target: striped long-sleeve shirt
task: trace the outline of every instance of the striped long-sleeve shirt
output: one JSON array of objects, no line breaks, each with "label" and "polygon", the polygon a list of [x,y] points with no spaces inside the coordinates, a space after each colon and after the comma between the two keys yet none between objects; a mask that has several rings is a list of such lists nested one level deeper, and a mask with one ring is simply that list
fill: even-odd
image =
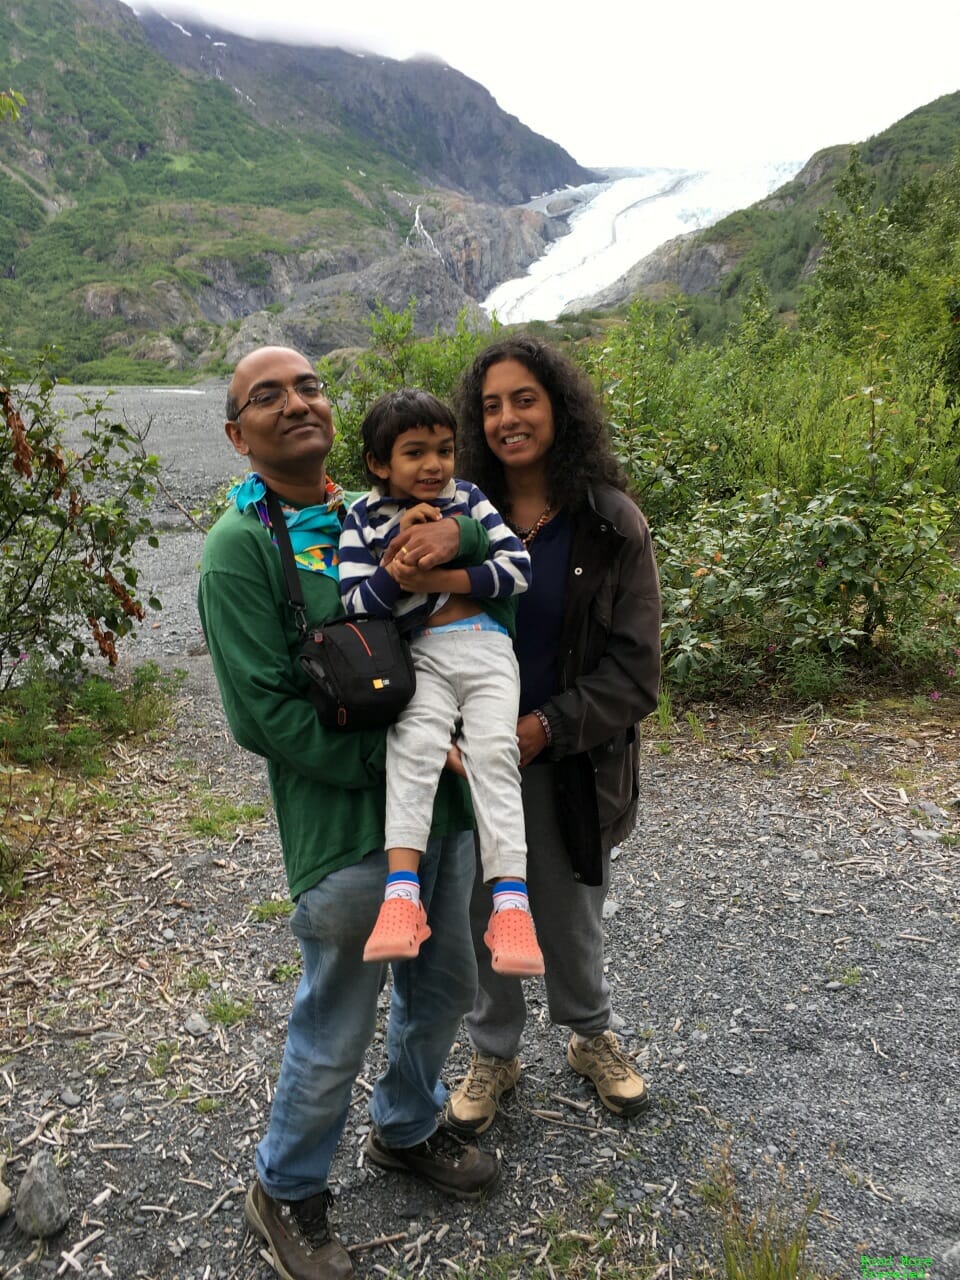
[{"label": "striped long-sleeve shirt", "polygon": [[[444,604],[449,596],[405,592],[380,563],[384,551],[399,531],[401,514],[418,500],[388,497],[376,487],[352,504],[344,523],[339,545],[339,567],[341,594],[345,611],[395,617],[403,630],[419,624]],[[453,479],[433,503],[445,517],[466,516],[481,522],[489,538],[489,558],[477,565],[455,565],[469,573],[470,593],[486,610],[490,602],[501,602],[488,610],[513,633],[513,609],[502,606],[515,595],[525,591],[531,579],[531,564],[528,552],[481,490],[466,480]]]}]

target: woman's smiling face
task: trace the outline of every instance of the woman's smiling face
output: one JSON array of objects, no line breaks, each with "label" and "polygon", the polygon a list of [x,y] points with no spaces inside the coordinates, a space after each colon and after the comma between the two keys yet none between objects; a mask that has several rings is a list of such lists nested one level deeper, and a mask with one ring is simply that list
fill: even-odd
[{"label": "woman's smiling face", "polygon": [[490,366],[483,379],[482,390],[483,430],[488,446],[506,469],[542,470],[555,438],[553,410],[549,396],[543,386],[525,365],[515,359],[505,359]]}]

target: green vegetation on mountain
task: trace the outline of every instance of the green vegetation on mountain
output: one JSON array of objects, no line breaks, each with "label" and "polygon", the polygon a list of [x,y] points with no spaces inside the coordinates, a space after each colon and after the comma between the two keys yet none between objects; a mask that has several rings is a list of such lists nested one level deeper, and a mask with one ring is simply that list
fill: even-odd
[{"label": "green vegetation on mountain", "polygon": [[[0,75],[15,75],[27,102],[23,121],[26,137],[19,142],[8,133],[3,145],[14,171],[36,189],[38,183],[51,198],[83,194],[84,200],[136,198],[205,199],[224,204],[272,204],[301,211],[319,206],[344,210],[369,222],[377,216],[368,203],[386,181],[410,180],[410,173],[386,162],[369,143],[341,130],[320,142],[310,136],[280,136],[237,107],[235,90],[214,80],[194,78],[179,72],[149,47],[132,12],[112,13],[107,5],[76,3],[72,0],[31,0],[0,14]],[[42,149],[42,171],[33,173],[28,151]],[[367,196],[366,202],[349,193],[348,183]]]},{"label": "green vegetation on mountain", "polygon": [[[56,347],[52,368],[82,381],[105,377],[136,381],[220,372],[239,322],[274,305],[303,307],[322,299],[305,323],[320,351],[354,340],[379,288],[390,291],[382,271],[358,288],[350,278],[402,252],[426,183],[446,184],[493,200],[524,199],[525,184],[585,180],[591,176],[555,145],[500,111],[486,90],[448,67],[359,58],[339,50],[269,44],[198,28],[195,36],[155,13],[136,14],[118,0],[20,0],[0,11],[0,83],[15,83],[24,100],[19,120],[0,131],[0,338],[23,357],[47,343]],[[466,294],[451,282],[444,310],[452,316]],[[5,115],[16,116],[19,100],[7,94]]]},{"label": "green vegetation on mountain", "polygon": [[[95,3],[83,6],[64,0],[31,0],[0,13],[0,81],[15,79],[27,100],[20,121],[0,134],[0,335],[21,353],[55,343],[59,371],[86,377],[86,366],[111,351],[110,336],[127,341],[131,322],[140,330],[165,332],[193,318],[189,298],[209,280],[211,268],[235,270],[240,283],[255,284],[267,274],[263,254],[287,254],[295,246],[311,245],[320,264],[357,253],[370,255],[396,242],[405,228],[385,193],[396,187],[417,188],[412,174],[345,129],[327,136],[280,134],[238,107],[231,87],[179,73],[147,46],[133,13]],[[166,302],[150,303],[163,283],[174,287]],[[89,285],[101,288],[99,301],[84,294]]]},{"label": "green vegetation on mountain", "polygon": [[[735,264],[722,279],[715,294],[698,301],[695,307],[700,322],[713,337],[737,316],[754,277],[762,279],[779,313],[790,313],[796,308],[802,283],[814,268],[822,238],[818,225],[821,211],[833,204],[836,182],[842,178],[852,148],[838,145],[817,153],[797,176],[765,200],[722,219],[697,236],[703,244],[722,245]],[[960,93],[953,93],[920,108],[857,148],[866,176],[872,181],[872,208],[886,205],[896,210],[915,184],[922,184],[950,161],[960,147]]]}]

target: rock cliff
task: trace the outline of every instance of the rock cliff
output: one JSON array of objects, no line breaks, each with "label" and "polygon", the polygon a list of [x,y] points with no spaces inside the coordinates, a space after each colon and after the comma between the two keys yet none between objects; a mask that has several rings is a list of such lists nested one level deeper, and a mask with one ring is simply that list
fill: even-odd
[{"label": "rock cliff", "polygon": [[[453,326],[461,310],[476,324],[485,319],[478,304],[499,281],[522,273],[567,226],[563,219],[525,210],[476,203],[455,193],[432,191],[421,197],[394,193],[394,203],[410,222],[405,244],[325,252],[313,247],[258,254],[253,272],[249,262],[211,255],[196,262],[202,281],[191,290],[184,285],[160,280],[144,290],[107,282],[84,287],[80,300],[83,313],[96,321],[121,317],[129,326],[104,340],[105,350],[126,349],[134,358],[155,360],[172,369],[205,364],[217,357],[219,327],[240,320],[239,330],[227,341],[226,356],[230,361],[262,342],[288,342],[318,355],[343,346],[363,345],[367,321],[380,302],[398,312],[416,297],[416,331],[424,335]],[[176,340],[163,336],[162,330],[177,328]],[[138,342],[138,334],[153,336]]]},{"label": "rock cliff", "polygon": [[246,38],[152,12],[137,13],[117,0],[18,0],[15,7],[0,10],[0,83],[18,83],[29,103],[16,127],[0,131],[0,274],[0,330],[25,351],[48,341],[75,353],[57,370],[75,376],[138,376],[129,359],[183,370],[220,364],[246,335],[299,335],[316,351],[365,341],[364,322],[379,301],[400,310],[415,296],[419,331],[451,327],[462,309],[478,317],[477,303],[497,284],[524,271],[567,226],[563,218],[519,207],[529,197],[594,178],[559,147],[503,112],[483,87],[438,61],[402,62],[327,48],[297,47]]},{"label": "rock cliff", "polygon": [[175,23],[165,14],[144,10],[138,17],[150,47],[174,65],[232,85],[241,100],[262,123],[288,130],[352,131],[370,141],[432,184],[501,204],[518,204],[549,190],[590,181],[597,175],[579,165],[566,151],[501,110],[487,89],[444,63],[424,58],[403,61],[340,49],[254,40],[185,17]]}]

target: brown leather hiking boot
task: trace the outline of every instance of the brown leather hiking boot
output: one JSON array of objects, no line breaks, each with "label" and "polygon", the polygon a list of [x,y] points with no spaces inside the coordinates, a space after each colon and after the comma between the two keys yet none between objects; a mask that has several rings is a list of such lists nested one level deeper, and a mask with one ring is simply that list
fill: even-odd
[{"label": "brown leather hiking boot", "polygon": [[248,1189],[244,1211],[248,1223],[267,1243],[278,1274],[285,1280],[343,1280],[355,1274],[349,1255],[340,1242],[329,1230],[327,1212],[333,1197],[328,1190],[301,1201],[285,1201],[270,1197],[257,1179]]},{"label": "brown leather hiking boot", "polygon": [[457,1199],[478,1200],[494,1189],[500,1177],[500,1164],[497,1156],[481,1151],[477,1146],[461,1141],[442,1125],[431,1137],[411,1148],[387,1147],[374,1129],[369,1133],[365,1147],[366,1156],[375,1164],[384,1169],[410,1172],[426,1181],[439,1190]]},{"label": "brown leather hiking boot", "polygon": [[520,1077],[521,1069],[518,1057],[507,1059],[473,1052],[467,1074],[447,1101],[446,1119],[449,1126],[458,1132],[475,1136],[489,1128],[497,1113],[501,1096],[515,1087]]},{"label": "brown leather hiking boot", "polygon": [[627,1118],[637,1115],[649,1105],[649,1094],[641,1074],[621,1050],[615,1034],[607,1030],[592,1038],[584,1039],[576,1035],[572,1036],[567,1051],[567,1062],[578,1074],[591,1080],[603,1105],[613,1113]]}]

